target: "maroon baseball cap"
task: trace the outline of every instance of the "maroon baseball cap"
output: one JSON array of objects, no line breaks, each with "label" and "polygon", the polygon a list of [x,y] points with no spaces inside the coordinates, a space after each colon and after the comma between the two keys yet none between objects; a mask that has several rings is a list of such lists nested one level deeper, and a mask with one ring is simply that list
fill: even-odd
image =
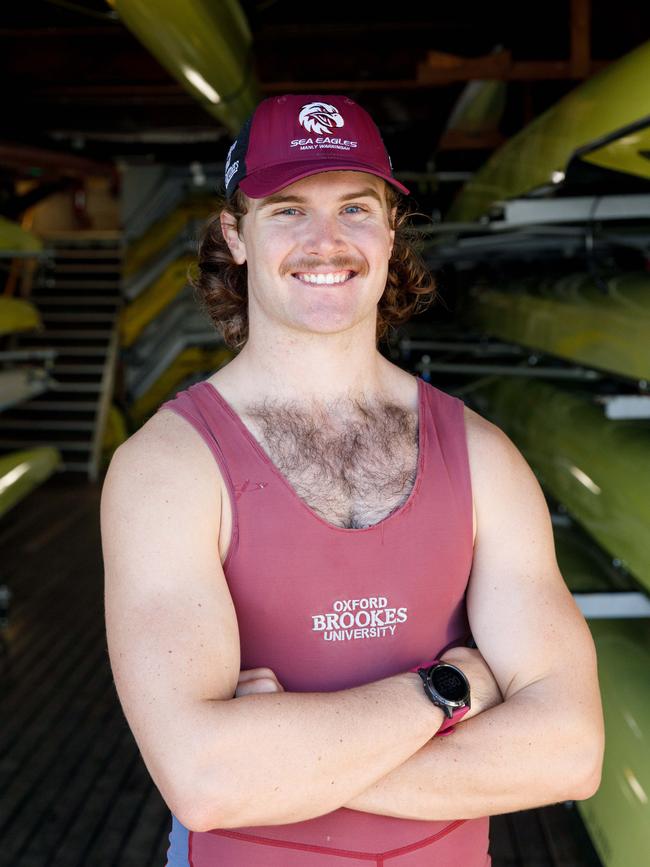
[{"label": "maroon baseball cap", "polygon": [[225,168],[225,194],[229,200],[239,186],[250,198],[263,198],[305,177],[321,172],[348,170],[370,173],[382,178],[405,195],[410,191],[393,177],[391,162],[376,124],[365,110],[345,96],[285,95],[266,99],[260,103],[245,123],[228,153]]}]

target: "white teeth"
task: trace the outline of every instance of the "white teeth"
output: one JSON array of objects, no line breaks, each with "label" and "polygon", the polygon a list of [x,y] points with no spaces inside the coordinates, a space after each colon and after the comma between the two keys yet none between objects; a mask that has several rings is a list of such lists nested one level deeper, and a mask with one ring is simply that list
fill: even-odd
[{"label": "white teeth", "polygon": [[346,273],[311,274],[307,273],[303,273],[295,275],[302,281],[314,284],[330,285],[344,283],[350,276],[350,272],[344,272]]}]

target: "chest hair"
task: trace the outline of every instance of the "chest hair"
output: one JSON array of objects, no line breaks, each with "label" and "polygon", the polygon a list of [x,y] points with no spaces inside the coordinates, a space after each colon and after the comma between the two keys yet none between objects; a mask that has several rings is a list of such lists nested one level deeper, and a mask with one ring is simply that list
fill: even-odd
[{"label": "chest hair", "polygon": [[382,520],[405,502],[411,491],[417,474],[418,452],[418,413],[387,401],[371,403],[358,399],[303,406],[284,402],[280,404],[268,400],[246,406],[242,419],[268,456],[303,501],[324,520],[336,526],[353,529],[371,526]]}]

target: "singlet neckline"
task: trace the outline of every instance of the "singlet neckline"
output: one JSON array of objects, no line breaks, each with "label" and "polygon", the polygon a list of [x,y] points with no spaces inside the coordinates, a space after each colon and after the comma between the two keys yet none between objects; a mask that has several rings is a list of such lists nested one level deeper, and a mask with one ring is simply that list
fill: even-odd
[{"label": "singlet neckline", "polygon": [[[378,522],[367,527],[357,528],[340,527],[327,521],[315,512],[298,494],[287,478],[274,463],[234,409],[213,384],[206,379],[193,387],[204,386],[224,408],[231,417],[246,439],[277,478],[293,499],[315,520],[331,530],[349,534],[367,533],[374,530],[382,530],[387,523],[398,518],[409,508],[418,491],[424,471],[425,447],[425,381],[420,377],[416,377],[418,392],[418,454],[416,476],[409,495],[402,505]],[[235,509],[235,502],[231,505]]]}]

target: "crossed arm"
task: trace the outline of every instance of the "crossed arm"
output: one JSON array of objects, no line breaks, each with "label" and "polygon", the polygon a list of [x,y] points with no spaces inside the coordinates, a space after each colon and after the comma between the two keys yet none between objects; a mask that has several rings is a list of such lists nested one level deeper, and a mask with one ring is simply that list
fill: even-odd
[{"label": "crossed arm", "polygon": [[[452,819],[488,815],[592,794],[598,786],[603,748],[603,731],[594,648],[589,631],[557,569],[549,514],[536,478],[515,447],[500,430],[478,416],[468,437],[478,528],[467,602],[473,636],[505,701],[459,723],[453,736],[432,740],[443,714],[426,700],[416,675],[404,674],[351,690],[322,694],[267,693],[232,699],[240,673],[237,624],[225,579],[215,582],[214,529],[219,514],[212,456],[197,441],[169,436],[169,428],[183,420],[142,429],[113,460],[102,494],[102,533],[106,571],[106,609],[109,651],[119,697],[150,773],[174,813],[193,830],[299,821],[342,807],[411,818]],[[184,498],[190,485],[195,508]],[[444,656],[454,662],[454,650]]]},{"label": "crossed arm", "polygon": [[[355,809],[411,818],[442,819],[470,818],[513,811],[569,799],[589,798],[599,787],[604,747],[604,730],[595,650],[589,629],[558,570],[551,521],[541,488],[527,462],[501,429],[466,410],[468,442],[478,528],[467,597],[468,615],[474,639],[493,675],[505,700],[474,717],[460,722],[451,736],[431,740],[405,763],[348,803]],[[461,665],[463,650],[446,652],[445,658]]]}]

